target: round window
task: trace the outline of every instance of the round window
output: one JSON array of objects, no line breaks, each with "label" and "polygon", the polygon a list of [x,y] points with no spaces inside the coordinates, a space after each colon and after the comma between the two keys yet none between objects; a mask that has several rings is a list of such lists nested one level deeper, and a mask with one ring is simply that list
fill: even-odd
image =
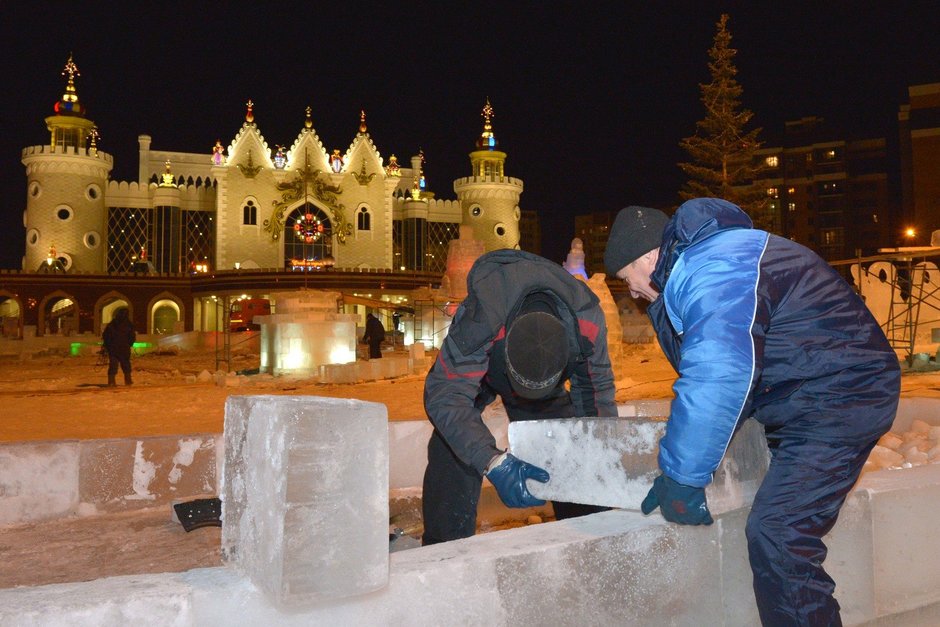
[{"label": "round window", "polygon": [[521,219],[521,211],[520,209],[517,205],[514,209],[514,216],[517,222]]},{"label": "round window", "polygon": [[90,249],[94,249],[98,247],[100,243],[101,239],[99,234],[93,231],[89,231],[84,235],[83,240],[85,246]]},{"label": "round window", "polygon": [[100,187],[96,184],[91,184],[86,187],[85,194],[86,198],[93,201],[98,199],[101,195],[101,191]]},{"label": "round window", "polygon": [[480,217],[483,213],[483,208],[478,205],[476,205],[470,208],[470,214],[474,217]]},{"label": "round window", "polygon": [[32,181],[29,185],[28,190],[30,197],[34,198],[38,198],[42,192],[40,184],[36,181]]},{"label": "round window", "polygon": [[504,237],[506,234],[506,230],[505,226],[501,223],[495,225],[494,230],[495,234],[500,237]]},{"label": "round window", "polygon": [[34,229],[30,229],[27,235],[27,241],[28,245],[32,246],[36,246],[39,242],[40,236],[38,230]]},{"label": "round window", "polygon": [[73,212],[71,208],[66,206],[61,206],[56,209],[56,216],[59,220],[63,221],[67,221],[71,219],[73,215]]}]

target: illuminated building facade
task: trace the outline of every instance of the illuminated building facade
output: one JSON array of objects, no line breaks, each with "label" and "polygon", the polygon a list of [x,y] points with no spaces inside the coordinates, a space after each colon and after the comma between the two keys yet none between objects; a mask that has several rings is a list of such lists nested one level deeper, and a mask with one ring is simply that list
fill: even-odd
[{"label": "illuminated building facade", "polygon": [[448,241],[457,237],[459,224],[469,225],[488,250],[519,247],[522,181],[505,175],[506,153],[499,151],[492,124],[493,110],[488,101],[483,110],[484,128],[471,157],[472,175],[454,181],[456,200],[440,200],[428,189],[423,172],[423,155],[414,156],[409,164],[399,164],[394,154],[385,161],[368,132],[365,112],[361,111],[358,131],[345,151],[327,150],[315,130],[309,106],[300,131],[290,146],[268,145],[255,118],[254,103],[249,99],[241,129],[225,146],[220,139],[203,154],[152,150],[150,136],[140,135],[138,181],[111,181],[112,156],[97,149],[97,127],[86,115],[75,86],[78,69],[70,58],[63,74],[67,76],[66,92],[46,121],[51,143],[24,149],[22,157],[27,176],[25,272],[42,268],[52,249],[67,272],[128,272],[144,260],[160,273],[183,273],[239,268],[286,268],[306,270],[334,267],[395,271],[412,270],[444,272]]},{"label": "illuminated building facade", "polygon": [[22,161],[26,169],[27,200],[23,215],[26,238],[21,273],[0,274],[0,314],[2,334],[98,333],[118,306],[129,306],[136,328],[151,333],[224,328],[217,303],[250,291],[256,293],[320,286],[347,293],[349,303],[360,293],[371,293],[360,307],[377,307],[379,298],[406,298],[410,291],[438,285],[445,271],[449,244],[464,227],[488,250],[519,247],[522,181],[508,176],[493,128],[493,110],[488,101],[482,111],[483,129],[470,156],[471,174],[453,181],[455,199],[437,199],[423,175],[423,153],[401,164],[394,154],[385,159],[369,136],[365,111],[359,112],[359,126],[346,151],[327,149],[317,134],[309,106],[293,143],[269,145],[255,119],[255,104],[249,99],[240,129],[231,140],[211,139],[204,154],[155,150],[150,136],[140,134],[137,181],[112,181],[113,156],[98,149],[98,129],[87,113],[76,87],[79,70],[70,57],[63,73],[67,87],[46,121],[50,143],[23,148]]},{"label": "illuminated building facade", "polygon": [[901,106],[898,114],[901,164],[901,182],[903,209],[902,230],[913,228],[911,245],[936,245],[931,238],[933,231],[940,230],[940,83],[911,86],[908,88],[909,102]]}]

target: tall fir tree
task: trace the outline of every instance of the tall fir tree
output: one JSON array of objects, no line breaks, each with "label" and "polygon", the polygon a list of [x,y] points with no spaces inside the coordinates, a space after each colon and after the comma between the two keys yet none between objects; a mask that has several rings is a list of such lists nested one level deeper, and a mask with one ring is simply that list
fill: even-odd
[{"label": "tall fir tree", "polygon": [[690,161],[677,164],[689,178],[679,193],[682,200],[700,197],[719,197],[735,203],[748,213],[757,227],[772,231],[776,230],[776,221],[770,210],[765,189],[753,182],[760,174],[761,166],[754,154],[761,146],[758,136],[762,129],[745,130],[754,113],[743,108],[741,100],[743,89],[736,79],[737,69],[733,62],[737,50],[730,47],[731,35],[728,29],[728,14],[722,14],[718,23],[713,45],[709,51],[711,82],[700,85],[702,102],[705,108],[705,117],[696,123],[696,133],[682,140],[679,145],[690,155]]}]

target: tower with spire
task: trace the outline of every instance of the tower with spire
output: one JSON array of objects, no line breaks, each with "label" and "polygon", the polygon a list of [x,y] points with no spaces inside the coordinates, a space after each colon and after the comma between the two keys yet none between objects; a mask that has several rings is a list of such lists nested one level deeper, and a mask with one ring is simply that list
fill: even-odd
[{"label": "tower with spire", "polygon": [[472,228],[475,238],[483,241],[487,251],[505,248],[519,248],[520,231],[519,222],[521,214],[519,201],[523,188],[522,180],[505,176],[506,153],[497,149],[498,143],[492,125],[494,114],[493,108],[487,98],[481,114],[484,121],[482,132],[476,143],[476,150],[470,153],[472,175],[455,181],[453,186],[461,207],[461,221]]},{"label": "tower with spire", "polygon": [[44,119],[50,135],[49,144],[29,147],[22,150],[22,162],[26,168],[27,181],[27,200],[25,213],[26,245],[22,268],[32,272],[48,263],[49,251],[55,249],[58,262],[69,271],[97,272],[104,268],[106,256],[107,210],[105,203],[105,191],[109,174],[113,166],[112,156],[97,149],[97,129],[79,98],[74,81],[81,73],[70,54],[62,73],[67,79],[65,91],[53,108],[53,114]]}]

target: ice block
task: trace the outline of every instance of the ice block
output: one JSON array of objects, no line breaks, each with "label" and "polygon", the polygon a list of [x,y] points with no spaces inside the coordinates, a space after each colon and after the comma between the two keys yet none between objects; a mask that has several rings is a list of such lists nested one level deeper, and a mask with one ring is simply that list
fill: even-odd
[{"label": "ice block", "polygon": [[[516,457],[546,469],[552,477],[548,483],[528,482],[531,494],[544,499],[637,510],[659,472],[657,461],[659,440],[665,432],[666,419],[662,417],[610,418],[586,417],[512,422],[508,425],[510,449]],[[748,419],[734,437],[706,492],[709,508],[714,515],[750,505],[767,469],[770,457],[761,425]]]},{"label": "ice block", "polygon": [[225,412],[225,461],[222,490],[222,546],[224,559],[251,579],[278,607],[288,609],[371,592],[385,587],[388,581],[388,428],[386,407],[381,404],[347,399],[263,395],[228,397]]}]

